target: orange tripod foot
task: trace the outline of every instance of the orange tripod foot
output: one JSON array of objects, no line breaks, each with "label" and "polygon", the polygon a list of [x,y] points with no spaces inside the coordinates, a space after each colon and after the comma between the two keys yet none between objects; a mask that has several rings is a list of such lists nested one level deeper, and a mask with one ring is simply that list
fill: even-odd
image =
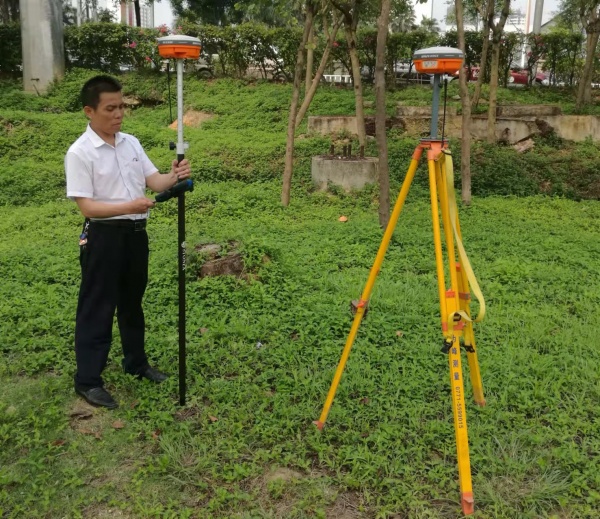
[{"label": "orange tripod foot", "polygon": [[473,492],[465,492],[461,494],[461,502],[462,510],[465,515],[470,515],[474,513],[474,503]]},{"label": "orange tripod foot", "polygon": [[324,426],[324,423],[321,421],[319,420],[311,422],[320,430],[322,430]]}]

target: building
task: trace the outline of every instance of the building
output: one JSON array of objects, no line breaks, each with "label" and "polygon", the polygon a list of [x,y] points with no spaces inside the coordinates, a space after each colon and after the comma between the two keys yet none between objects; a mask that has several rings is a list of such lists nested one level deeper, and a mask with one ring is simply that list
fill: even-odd
[{"label": "building", "polygon": [[[109,10],[114,16],[115,21],[136,27],[135,8],[132,1],[121,1],[120,6],[115,6],[114,0],[70,0],[71,6],[75,9],[76,15],[76,20],[78,25],[88,22],[93,22],[98,20],[98,13],[104,10]],[[140,0],[141,27],[151,28],[155,26],[154,17],[154,8],[153,4],[147,5],[145,0]]]},{"label": "building", "polygon": [[[122,1],[120,5],[120,22],[132,26],[136,26],[135,8],[133,2],[126,2]],[[155,26],[154,21],[154,6],[151,4],[145,6],[143,0],[140,0],[140,8],[141,26],[147,28],[152,28]]]}]

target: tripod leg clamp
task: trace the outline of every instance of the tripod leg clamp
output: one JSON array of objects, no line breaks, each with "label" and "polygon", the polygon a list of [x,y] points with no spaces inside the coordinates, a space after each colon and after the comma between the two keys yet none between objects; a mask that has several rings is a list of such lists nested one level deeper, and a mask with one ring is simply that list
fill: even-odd
[{"label": "tripod leg clamp", "polygon": [[448,354],[453,344],[454,340],[454,339],[445,338],[443,342],[443,345],[441,349],[441,352],[445,354]]}]

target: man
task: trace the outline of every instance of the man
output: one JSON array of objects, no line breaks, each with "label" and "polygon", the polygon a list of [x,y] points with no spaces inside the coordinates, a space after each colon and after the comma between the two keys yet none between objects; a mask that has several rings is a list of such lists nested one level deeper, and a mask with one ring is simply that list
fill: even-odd
[{"label": "man", "polygon": [[187,160],[173,162],[170,173],[161,175],[149,159],[136,138],[120,131],[124,113],[124,105],[120,82],[109,76],[96,76],[85,83],[81,91],[81,99],[89,124],[85,132],[69,149],[65,158],[67,196],[75,201],[86,220],[80,240],[80,260],[82,275],[76,316],[75,343],[77,371],[75,375],[75,391],[91,404],[112,409],[118,405],[104,388],[101,374],[107,362],[112,336],[112,325],[116,310],[124,357],[122,363],[124,372],[159,383],[168,377],[149,365],[144,346],[145,326],[142,301],[147,282],[148,264],[148,238],[145,228],[149,210],[155,202],[145,197],[146,187],[156,192],[161,192],[171,187],[180,180],[190,177],[190,167]]}]

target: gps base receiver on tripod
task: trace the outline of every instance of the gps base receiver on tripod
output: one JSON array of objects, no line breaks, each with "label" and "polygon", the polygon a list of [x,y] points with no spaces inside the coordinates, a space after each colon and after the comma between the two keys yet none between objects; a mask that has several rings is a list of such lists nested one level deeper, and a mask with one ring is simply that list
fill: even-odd
[{"label": "gps base receiver on tripod", "polygon": [[[461,341],[467,356],[475,402],[479,405],[485,405],[472,322],[482,321],[485,313],[485,303],[463,245],[454,188],[454,178],[451,152],[442,132],[442,137],[438,139],[438,126],[439,104],[443,74],[454,74],[462,67],[463,53],[457,49],[445,47],[434,47],[417,51],[413,57],[418,73],[434,74],[430,137],[421,140],[415,150],[369,276],[360,299],[356,304],[355,316],[319,420],[314,422],[319,429],[323,428],[349,355],[368,304],[371,293],[423,152],[427,155],[433,234],[443,341],[442,352],[448,356],[460,485],[461,506],[464,514],[474,513],[474,501],[471,476],[463,377],[461,363]],[[470,309],[471,289],[479,302],[479,313],[477,319],[472,319]],[[442,242],[442,231],[444,235],[447,266],[445,262]],[[446,271],[450,278],[450,288],[446,288]]]}]

